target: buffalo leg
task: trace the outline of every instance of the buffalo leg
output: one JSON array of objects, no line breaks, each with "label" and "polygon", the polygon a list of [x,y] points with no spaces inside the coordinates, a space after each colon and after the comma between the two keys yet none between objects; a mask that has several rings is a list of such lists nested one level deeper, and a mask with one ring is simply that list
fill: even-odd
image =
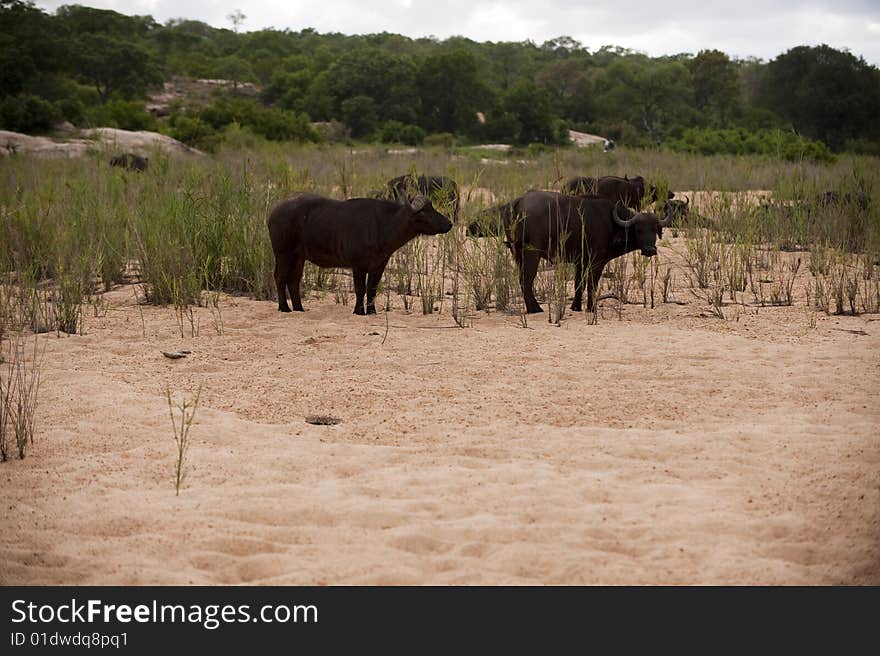
[{"label": "buffalo leg", "polygon": [[359,315],[364,315],[367,313],[364,305],[364,298],[366,291],[366,284],[367,272],[360,269],[353,269],[353,279],[356,299],[354,311],[354,314]]},{"label": "buffalo leg", "polygon": [[380,281],[387,263],[387,261],[379,268],[370,272],[367,278],[367,297],[366,314],[376,314],[375,302],[375,298]]},{"label": "buffalo leg", "polygon": [[586,285],[587,287],[587,311],[593,312],[594,310],[597,288],[603,272],[604,266],[592,266],[588,269]]},{"label": "buffalo leg", "polygon": [[575,262],[574,297],[571,306],[571,311],[580,312],[582,309],[582,300],[584,288],[584,264],[580,257]]},{"label": "buffalo leg", "polygon": [[286,288],[290,267],[289,261],[284,260],[280,260],[276,258],[275,271],[274,270],[278,302],[278,310],[282,312],[292,312],[287,301],[287,295]]},{"label": "buffalo leg", "polygon": [[300,287],[305,261],[303,258],[297,258],[292,261],[287,277],[287,287],[290,294],[293,310],[301,312],[304,311],[300,293]]},{"label": "buffalo leg", "polygon": [[517,255],[517,259],[520,271],[520,282],[527,313],[539,313],[543,311],[536,299],[534,293],[534,281],[537,274],[540,257],[536,251],[524,251],[518,250]]}]

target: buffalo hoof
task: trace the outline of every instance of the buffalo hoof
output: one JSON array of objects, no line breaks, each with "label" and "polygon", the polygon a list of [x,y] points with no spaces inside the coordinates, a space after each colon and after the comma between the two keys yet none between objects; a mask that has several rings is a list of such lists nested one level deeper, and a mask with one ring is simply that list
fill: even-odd
[{"label": "buffalo hoof", "polygon": [[367,314],[363,307],[355,307],[353,314],[358,315],[365,315]]},{"label": "buffalo hoof", "polygon": [[574,312],[581,312],[582,308],[581,304],[577,304],[573,303],[572,304],[570,309]]},{"label": "buffalo hoof", "polygon": [[290,313],[291,311],[290,307],[288,306],[283,306],[278,308],[278,310],[281,312]]},{"label": "buffalo hoof", "polygon": [[366,312],[367,315],[373,314],[377,314],[375,306],[372,306],[372,305],[367,307]]},{"label": "buffalo hoof", "polygon": [[536,307],[530,307],[525,310],[529,314],[533,314],[542,313],[543,309],[539,306],[534,306]]}]

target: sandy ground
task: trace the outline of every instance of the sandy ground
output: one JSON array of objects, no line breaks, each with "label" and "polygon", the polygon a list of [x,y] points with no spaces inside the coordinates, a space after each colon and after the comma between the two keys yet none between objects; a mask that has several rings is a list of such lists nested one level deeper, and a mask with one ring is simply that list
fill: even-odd
[{"label": "sandy ground", "polygon": [[[306,300],[306,314],[280,314],[273,302],[226,296],[221,303],[224,332],[218,336],[207,308],[196,309],[201,334],[181,339],[172,308],[137,307],[131,286],[122,286],[105,295],[110,310],[97,318],[89,308],[84,336],[40,335],[45,354],[37,438],[26,460],[0,464],[3,513],[0,535],[0,584],[880,584],[880,324],[877,316],[819,316],[813,328],[805,306],[782,308],[727,307],[725,321],[709,315],[703,302],[684,290],[656,310],[626,304],[620,318],[608,300],[596,326],[571,313],[558,327],[535,315],[524,329],[515,315],[478,313],[471,329],[457,329],[448,313],[426,316],[402,311],[360,318],[328,296]],[[191,396],[203,385],[181,496],[175,496],[173,477],[176,450],[163,391],[169,385],[177,399]],[[336,426],[310,426],[305,415],[339,416]],[[186,348],[193,354],[172,362],[160,351]]]}]

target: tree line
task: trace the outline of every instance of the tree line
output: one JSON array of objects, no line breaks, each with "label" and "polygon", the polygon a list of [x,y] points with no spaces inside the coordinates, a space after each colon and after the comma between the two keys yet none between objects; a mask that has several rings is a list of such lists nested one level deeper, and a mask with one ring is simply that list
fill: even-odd
[{"label": "tree line", "polygon": [[[477,42],[463,37],[414,39],[390,33],[364,35],[322,34],[312,29],[238,32],[244,14],[229,15],[234,29],[219,29],[195,20],[174,19],[160,25],[150,16],[133,16],[77,5],[64,5],[51,15],[26,0],[0,0],[0,128],[34,133],[45,132],[64,119],[78,126],[108,125],[130,129],[158,129],[193,145],[210,148],[221,141],[231,125],[276,140],[322,140],[313,123],[342,124],[343,138],[408,143],[467,143],[562,144],[569,128],[597,134],[634,146],[661,146],[696,152],[767,153],[822,158],[843,150],[880,155],[880,71],[855,54],[826,46],[797,46],[772,60],[734,59],[717,50],[656,57],[609,45],[591,49],[565,35],[545,42]],[[146,97],[171,78],[231,80],[232,92],[175,103],[168,117],[160,121],[144,109]]]}]

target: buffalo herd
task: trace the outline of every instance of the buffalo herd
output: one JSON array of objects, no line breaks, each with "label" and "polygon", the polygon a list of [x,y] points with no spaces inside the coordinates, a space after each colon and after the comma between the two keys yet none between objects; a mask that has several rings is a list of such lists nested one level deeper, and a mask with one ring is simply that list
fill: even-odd
[{"label": "buffalo herd", "polygon": [[[615,258],[638,249],[646,258],[656,255],[663,228],[688,211],[688,201],[673,200],[674,194],[665,193],[660,204],[660,191],[641,177],[606,176],[597,178],[576,177],[565,182],[561,193],[531,189],[511,202],[484,210],[481,220],[468,225],[469,234],[481,237],[493,232],[504,238],[518,268],[525,308],[528,313],[542,312],[533,290],[540,259],[575,264],[575,293],[571,308],[580,312],[585,289],[588,311],[594,308],[596,290],[606,263]],[[393,253],[416,236],[448,233],[458,216],[460,194],[456,182],[445,176],[405,175],[388,180],[383,189],[371,193],[369,198],[355,198],[342,201],[302,192],[276,205],[267,220],[274,259],[279,312],[291,312],[286,296],[289,292],[294,311],[303,311],[300,285],[306,260],[320,267],[339,267],[352,269],[356,300],[354,314],[375,314],[375,296],[382,274]],[[431,200],[450,210],[451,219],[436,210]],[[661,216],[645,208],[652,203],[660,205]]]}]

